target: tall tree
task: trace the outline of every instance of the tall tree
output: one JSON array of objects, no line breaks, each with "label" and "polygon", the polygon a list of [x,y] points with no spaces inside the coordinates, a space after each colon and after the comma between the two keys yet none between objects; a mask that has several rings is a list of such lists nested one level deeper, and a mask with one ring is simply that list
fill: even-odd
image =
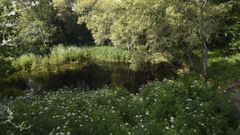
[{"label": "tall tree", "polygon": [[13,1],[5,0],[0,0],[0,45],[5,45],[12,46],[13,44],[13,39],[16,34],[16,19],[18,16],[20,10],[17,6],[17,3]]},{"label": "tall tree", "polygon": [[228,30],[227,34],[230,34],[232,38],[231,41],[230,45],[230,49],[234,52],[239,52],[240,50],[240,0],[233,0],[232,3],[233,1],[233,6],[232,10],[233,9],[230,13],[232,22],[233,22],[233,25],[230,25]]},{"label": "tall tree", "polygon": [[210,38],[211,35],[215,34],[219,26],[220,19],[225,12],[227,12],[228,8],[227,4],[223,3],[216,3],[210,0],[191,0],[187,1],[177,0],[172,0],[168,9],[168,14],[167,12],[172,27],[183,32],[185,36],[180,36],[180,42],[184,42],[186,44],[193,45],[199,47],[201,52],[201,63],[202,75],[206,78],[207,78],[208,56],[208,46]]},{"label": "tall tree", "polygon": [[105,0],[77,0],[74,5],[74,10],[78,15],[78,23],[81,24],[86,24],[86,25],[91,32],[95,41],[94,41],[96,45],[110,44],[110,29],[114,21],[117,17],[117,13],[116,11],[118,7],[119,1]]},{"label": "tall tree", "polygon": [[67,43],[69,43],[80,44],[78,43],[84,44],[88,43],[88,44],[92,43],[92,36],[88,29],[87,29],[85,24],[78,24],[78,17],[74,11],[73,12],[74,8],[73,5],[74,0],[52,0],[53,6],[55,11],[57,11],[57,20],[59,20],[59,23],[63,31],[64,36]]}]

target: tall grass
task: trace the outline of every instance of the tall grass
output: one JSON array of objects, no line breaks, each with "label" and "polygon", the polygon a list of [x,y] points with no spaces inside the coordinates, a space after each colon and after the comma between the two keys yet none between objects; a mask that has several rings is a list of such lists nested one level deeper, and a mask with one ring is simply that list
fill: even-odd
[{"label": "tall grass", "polygon": [[84,48],[86,53],[87,52],[88,52],[88,56],[86,57],[89,57],[94,60],[104,61],[109,62],[127,62],[125,63],[129,62],[131,55],[127,50],[122,49],[114,47],[104,46],[100,47],[88,48]]},{"label": "tall grass", "polygon": [[95,60],[99,61],[114,62],[129,62],[130,56],[130,54],[125,50],[110,46],[91,47],[73,47],[75,46],[68,47],[64,47],[60,45],[52,49],[50,56],[49,54],[50,63],[52,64],[56,64],[68,62],[73,62],[85,59]]},{"label": "tall grass", "polygon": [[37,63],[38,59],[39,59],[38,56],[35,55],[30,53],[31,54],[25,54],[21,56],[15,61],[13,62],[13,66],[16,68],[26,69],[30,68],[33,64],[33,63]]},{"label": "tall grass", "polygon": [[240,54],[236,54],[227,56],[218,52],[210,52],[209,63],[209,75],[210,79],[214,82],[214,85],[218,86],[222,86],[226,87],[230,85],[229,84],[239,79],[240,73]]},{"label": "tall grass", "polygon": [[80,60],[84,57],[82,52],[81,48],[73,47],[68,47],[58,46],[54,48],[53,48],[49,57],[49,60],[51,64],[59,64],[63,63],[76,61]]},{"label": "tall grass", "polygon": [[[118,48],[111,46],[86,47],[74,47],[76,46],[65,47],[62,45],[60,45],[53,48],[52,49],[49,55],[42,56],[38,56],[33,54],[25,54],[16,59],[13,63],[14,67],[21,70],[27,70],[32,69],[30,70],[46,69],[46,67],[58,65],[66,64],[74,62],[78,62],[86,60],[99,61],[119,63],[135,63],[140,60],[144,63],[146,62],[151,63],[158,63],[167,61],[167,57],[164,56],[166,55],[160,54],[162,55],[156,53],[152,54],[137,52],[130,52],[124,49]],[[139,55],[134,55],[137,54]]]}]

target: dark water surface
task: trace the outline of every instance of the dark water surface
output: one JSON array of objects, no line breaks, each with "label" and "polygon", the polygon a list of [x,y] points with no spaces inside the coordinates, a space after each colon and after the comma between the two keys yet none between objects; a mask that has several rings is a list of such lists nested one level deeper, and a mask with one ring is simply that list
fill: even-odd
[{"label": "dark water surface", "polygon": [[168,76],[173,74],[172,67],[166,64],[156,65],[143,65],[140,70],[136,71],[131,70],[127,64],[114,64],[104,63],[98,64],[94,63],[90,63],[80,68],[74,69],[70,69],[62,70],[55,72],[51,72],[43,74],[35,75],[31,75],[19,76],[14,78],[9,81],[2,83],[0,81],[0,97],[11,96],[15,97],[19,95],[26,94],[26,90],[32,92],[36,94],[44,91],[51,90],[56,90],[60,88],[66,87],[75,88],[82,88],[88,90],[90,90],[104,87],[105,86],[119,87],[123,87],[133,93],[138,92],[139,87],[144,84],[148,81],[152,81],[157,79],[160,80]]}]

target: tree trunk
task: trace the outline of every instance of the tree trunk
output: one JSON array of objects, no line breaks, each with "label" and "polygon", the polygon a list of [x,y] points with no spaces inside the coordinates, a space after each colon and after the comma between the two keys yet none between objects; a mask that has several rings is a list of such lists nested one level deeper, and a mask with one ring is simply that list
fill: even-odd
[{"label": "tree trunk", "polygon": [[190,63],[190,69],[191,69],[195,70],[194,65],[195,65],[194,62],[192,54],[190,49],[187,48],[183,41],[183,39],[181,39],[180,44],[179,42],[180,46],[184,49],[183,50],[187,57]]},{"label": "tree trunk", "polygon": [[207,74],[208,60],[208,49],[206,44],[206,40],[205,42],[203,38],[202,40],[201,47],[201,53],[202,57],[201,55],[202,69],[202,74],[205,79],[207,79],[208,74]]},{"label": "tree trunk", "polygon": [[204,28],[205,30],[204,24],[205,26],[204,17],[204,7],[207,3],[209,1],[202,1],[200,8],[200,25],[199,34],[201,45],[201,60],[202,70],[202,74],[205,79],[207,79],[208,73],[207,75],[208,59],[208,54],[207,41],[205,35],[205,33]]}]

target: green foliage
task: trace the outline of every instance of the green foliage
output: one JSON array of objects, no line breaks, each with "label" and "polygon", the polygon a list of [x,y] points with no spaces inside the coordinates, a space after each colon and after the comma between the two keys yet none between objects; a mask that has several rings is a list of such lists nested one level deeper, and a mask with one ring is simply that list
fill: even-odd
[{"label": "green foliage", "polygon": [[13,66],[17,68],[17,69],[21,69],[25,70],[30,69],[34,70],[41,69],[45,69],[45,68],[50,66],[50,65],[54,66],[55,65],[68,64],[72,62],[77,62],[85,60],[105,61],[108,62],[128,62],[129,58],[130,58],[127,52],[123,50],[112,47],[103,47],[105,46],[99,47],[82,47],[82,48],[71,46],[73,47],[65,47],[61,45],[57,46],[52,49],[50,55],[40,56],[32,54],[25,54],[21,56],[14,61],[13,62]]},{"label": "green foliage", "polygon": [[[225,104],[218,105],[224,101],[221,95],[226,93],[217,93],[210,88],[200,77],[187,77],[176,80],[164,80],[162,83],[157,81],[149,84],[140,89],[140,93],[135,95],[129,94],[126,90],[120,89],[111,89],[105,88],[97,91],[87,92],[83,92],[67,89],[56,92],[50,92],[43,96],[37,96],[32,99],[19,98],[13,101],[10,110],[12,116],[11,123],[6,122],[0,126],[0,132],[3,134],[20,134],[57,134],[61,133],[68,134],[114,134],[118,135],[127,134],[162,134],[166,135],[175,134],[183,134],[210,135],[214,134],[219,135],[226,134],[229,128],[227,123],[229,119],[228,115],[231,108],[227,100]],[[22,127],[30,127],[21,131],[10,123],[17,125],[25,125]]]},{"label": "green foliage", "polygon": [[109,46],[91,47],[80,47],[82,48],[76,47],[67,47],[60,46],[53,48],[53,49],[49,57],[54,62],[50,62],[56,64],[58,63],[76,61],[83,59],[93,60],[97,61],[116,62],[128,62],[129,58],[128,54],[126,50],[124,50]]},{"label": "green foliage", "polygon": [[120,46],[122,45],[126,45],[126,47],[132,47],[140,45],[152,46],[153,45],[161,45],[165,44],[162,42],[164,42],[162,38],[167,35],[170,31],[170,27],[166,19],[164,19],[166,7],[166,2],[162,0],[152,0],[148,1],[136,0],[133,0],[129,1],[121,1],[122,7],[126,10],[121,12],[120,11],[118,19],[116,19],[111,28],[111,41],[112,41],[114,45]]},{"label": "green foliage", "polygon": [[238,135],[240,132],[240,126],[235,130],[228,131],[230,132],[227,134],[232,135]]},{"label": "green foliage", "polygon": [[[18,39],[22,45],[26,46],[25,48],[28,48],[29,51],[33,53],[38,53],[42,52],[46,53],[46,50],[44,51],[47,45],[52,43],[55,37],[53,37],[54,33],[56,33],[57,30],[56,29],[53,25],[48,24],[45,22],[38,20],[34,20],[36,21],[31,21],[31,23],[27,22],[21,26],[22,28],[19,32]],[[23,48],[25,47],[21,47]]]},{"label": "green foliage", "polygon": [[239,11],[240,7],[240,2],[239,0],[235,0],[233,5],[233,9],[231,13],[232,15],[231,17],[234,23],[232,23],[234,24],[230,26],[227,32],[229,34],[233,37],[232,38],[230,45],[230,49],[235,52],[239,52],[240,50],[240,33],[239,35],[240,31],[240,9]]},{"label": "green foliage", "polygon": [[60,28],[61,26],[64,36],[65,37],[63,37],[65,41],[63,41],[69,43],[74,44],[80,43],[83,44],[89,43],[87,44],[92,44],[92,37],[90,31],[87,29],[85,24],[77,24],[78,20],[76,19],[78,18],[76,14],[72,11],[73,9],[73,0],[53,0],[52,3],[52,5],[54,9],[57,13],[57,18],[61,23]]},{"label": "green foliage", "polygon": [[96,44],[99,45],[108,44],[110,40],[110,31],[112,23],[116,20],[118,12],[116,11],[121,10],[119,6],[120,1],[104,0],[98,0],[94,1],[90,0],[78,0],[75,2],[74,9],[74,10],[79,16],[78,22],[79,24],[86,23],[87,27],[90,29],[93,36]]},{"label": "green foliage", "polygon": [[5,58],[1,56],[0,57],[0,66],[1,64],[0,69],[0,78],[4,77],[8,75],[14,71],[15,70],[11,65],[11,60]]},{"label": "green foliage", "polygon": [[200,8],[203,3],[204,21],[204,32],[206,35],[207,40],[216,28],[216,24],[220,14],[223,15],[228,10],[227,6],[224,2],[216,3],[207,0],[201,1],[176,1],[170,0],[166,1],[160,0],[153,0],[145,1],[141,0],[119,1],[110,2],[98,0],[94,1],[86,0],[78,0],[74,6],[74,11],[79,14],[79,23],[85,22],[93,34],[96,44],[102,44],[109,40],[115,45],[119,46],[124,45],[131,47],[137,45],[153,45],[157,44],[165,47],[168,46],[168,42],[176,43],[183,39],[186,44],[196,45],[197,42],[200,42],[198,35],[200,27]]},{"label": "green foliage", "polygon": [[230,28],[230,32],[232,33],[233,37],[232,42],[231,40],[230,46],[231,48],[230,49],[236,52],[239,52],[240,48],[240,33],[239,35],[240,31],[240,21],[238,21],[235,25]]},{"label": "green foliage", "polygon": [[17,68],[17,69],[21,69],[19,68],[23,69],[27,70],[27,69],[31,68],[32,64],[37,62],[38,58],[36,55],[32,54],[25,54],[21,56],[17,59],[17,60],[13,62],[13,66]]},{"label": "green foliage", "polygon": [[8,0],[0,0],[0,45],[5,45],[12,46],[14,44],[13,41],[14,36],[17,34],[16,29],[14,26],[16,25],[16,20],[18,16],[17,13],[18,8],[16,4],[17,3],[12,2]]},{"label": "green foliage", "polygon": [[[49,46],[61,43],[74,43],[81,44],[87,42],[92,42],[91,33],[97,45],[110,44],[120,47],[125,47],[129,50],[139,48],[135,46],[143,45],[146,48],[145,51],[158,51],[171,53],[177,59],[182,59],[187,56],[189,60],[190,66],[194,65],[199,66],[198,64],[194,63],[192,58],[193,50],[199,49],[199,45],[203,41],[210,43],[214,37],[223,31],[221,25],[227,21],[227,13],[231,7],[227,4],[228,0],[219,1],[207,0],[196,1],[196,0],[183,1],[179,0],[129,0],[127,1],[121,0],[49,0],[34,1],[21,0],[17,2],[4,0],[1,0],[0,11],[2,15],[8,15],[0,18],[0,21],[4,23],[0,25],[0,37],[4,44],[13,43],[17,45],[16,51],[18,54],[31,53],[43,55],[49,52]],[[125,59],[125,56],[120,56],[116,48],[116,55],[112,52],[104,51],[109,54],[96,55],[97,59],[108,59],[105,61],[113,61],[111,59]],[[233,26],[232,35],[237,35],[232,45],[235,49],[238,45],[238,25]],[[3,26],[9,25],[10,22],[15,25],[8,28]],[[63,61],[67,61],[72,58],[63,58]],[[199,38],[201,34],[203,38]],[[137,59],[141,60],[141,56]],[[67,54],[63,57],[68,57]],[[104,56],[109,55],[109,58]],[[92,55],[91,57],[96,57]]]},{"label": "green foliage", "polygon": [[139,70],[144,67],[147,67],[144,65],[156,65],[162,63],[169,63],[171,60],[172,59],[171,56],[166,54],[167,53],[153,52],[155,53],[151,52],[147,52],[143,50],[140,50],[132,52],[130,63],[130,68],[134,70]]},{"label": "green foliage", "polygon": [[88,47],[76,47],[72,46],[66,47],[60,45],[53,48],[52,49],[49,55],[41,56],[36,55],[32,54],[25,54],[21,56],[14,61],[13,62],[13,66],[20,70],[22,69],[24,70],[31,69],[33,70],[49,68],[51,66],[56,66],[64,64],[67,64],[75,62],[94,61],[98,62],[121,63],[131,64],[131,69],[135,70],[142,66],[146,64],[155,64],[166,63],[170,62],[171,58],[170,55],[168,55],[164,53],[157,52],[153,53],[146,53],[142,51],[132,51],[130,52],[124,49],[117,48],[112,46],[108,46]]},{"label": "green foliage", "polygon": [[77,61],[82,59],[83,58],[82,54],[82,50],[80,48],[74,47],[64,47],[61,45],[53,48],[49,57],[51,65],[52,64],[59,64],[64,63]]},{"label": "green foliage", "polygon": [[96,43],[99,45],[111,42],[112,43],[117,46],[125,45],[125,47],[132,47],[138,45],[149,45],[156,44],[160,41],[160,37],[164,35],[163,31],[167,31],[168,26],[165,21],[160,15],[164,12],[165,8],[164,1],[151,0],[147,2],[134,0],[128,1],[98,1],[80,0],[75,3],[74,7],[74,11],[79,14],[79,23],[85,22],[92,33]]},{"label": "green foliage", "polygon": [[232,83],[233,82],[239,79],[240,73],[240,56],[239,54],[229,55],[224,54],[218,51],[214,51],[209,54],[209,75],[210,79],[216,87],[220,86],[221,87],[226,87]]},{"label": "green foliage", "polygon": [[[50,45],[57,42],[61,42],[62,34],[61,30],[58,25],[55,24],[55,20],[54,19],[56,15],[49,0],[41,0],[36,6],[30,7],[20,12],[19,15],[17,29],[18,27],[18,33],[16,37],[16,39],[17,45],[21,47],[19,50],[23,53],[35,53],[42,54],[47,52],[47,45]],[[26,2],[25,0],[21,0],[23,1],[23,3],[19,3],[18,2],[19,6],[25,7],[24,2]],[[32,2],[30,2],[30,5],[32,5]]]},{"label": "green foliage", "polygon": [[8,45],[14,45],[19,47],[18,52],[22,54],[25,53],[35,53],[42,54],[47,52],[47,47],[54,44],[63,43],[86,43],[85,39],[92,40],[88,37],[91,37],[88,30],[85,27],[85,25],[78,25],[76,16],[71,10],[72,0],[66,0],[62,2],[64,3],[48,0],[43,0],[39,1],[35,0],[31,1],[23,0],[18,1],[12,0],[1,0],[0,11],[0,38],[1,44]]},{"label": "green foliage", "polygon": [[[224,106],[222,103],[219,107],[220,100],[225,100],[224,102],[229,102],[224,99],[222,99],[220,93],[216,93],[202,80],[197,77],[191,76],[189,77],[184,77],[177,81],[167,80],[163,81],[163,83],[154,83],[142,90],[141,94],[142,94],[145,104],[149,109],[153,117],[158,117],[157,121],[164,121],[165,126],[169,134],[224,134],[227,128],[227,116],[229,109],[229,105]],[[221,110],[220,112],[216,111],[219,109]],[[224,95],[225,93],[221,93]]]},{"label": "green foliage", "polygon": [[87,53],[88,51],[90,55],[89,56],[91,59],[96,60],[108,62],[123,62],[128,63],[131,57],[131,53],[130,55],[127,50],[121,49],[115,47],[107,46],[100,46],[102,47],[86,48]]},{"label": "green foliage", "polygon": [[50,68],[50,66],[59,65],[73,62],[77,62],[79,60],[83,57],[81,51],[82,50],[76,47],[70,47],[66,48],[60,45],[60,46],[53,48],[49,56],[48,55],[42,56],[31,54],[25,54],[21,56],[13,61],[13,66],[19,70],[38,70],[42,69],[44,70]]}]

